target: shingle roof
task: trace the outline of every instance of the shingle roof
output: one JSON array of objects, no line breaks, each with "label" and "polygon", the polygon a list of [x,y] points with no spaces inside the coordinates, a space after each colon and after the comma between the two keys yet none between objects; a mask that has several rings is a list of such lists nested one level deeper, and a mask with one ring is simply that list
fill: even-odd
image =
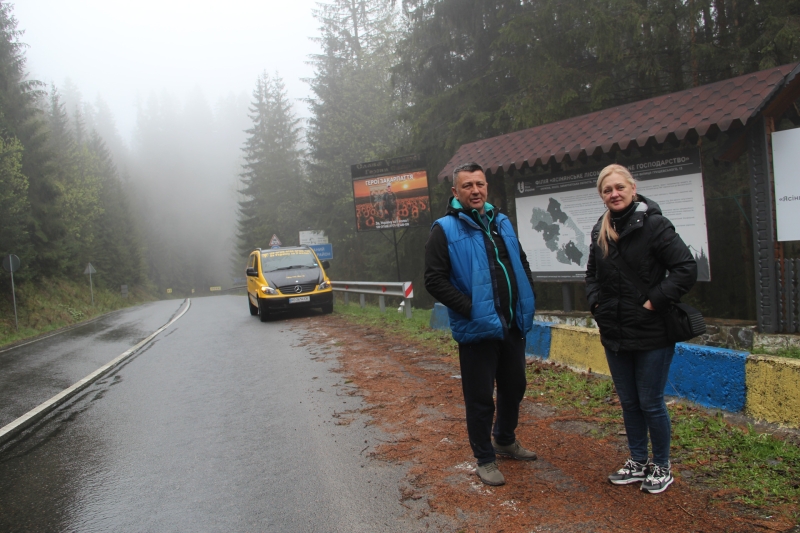
[{"label": "shingle roof", "polygon": [[439,181],[449,177],[457,164],[470,161],[479,162],[488,172],[495,173],[501,167],[506,171],[549,164],[551,159],[560,164],[566,157],[573,162],[580,157],[626,149],[635,146],[642,147],[652,139],[657,143],[663,143],[671,133],[680,141],[693,131],[700,136],[706,135],[713,126],[723,131],[743,126],[760,111],[784,84],[794,80],[798,63],[757,72],[722,81],[524,130],[462,145],[439,174]]}]

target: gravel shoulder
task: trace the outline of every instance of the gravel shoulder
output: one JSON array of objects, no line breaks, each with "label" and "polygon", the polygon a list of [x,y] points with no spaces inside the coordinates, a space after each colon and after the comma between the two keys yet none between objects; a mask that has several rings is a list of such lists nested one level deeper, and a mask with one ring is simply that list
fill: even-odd
[{"label": "gravel shoulder", "polygon": [[638,486],[612,486],[605,480],[608,473],[624,462],[627,452],[623,436],[602,431],[598,421],[564,412],[540,400],[524,399],[518,432],[519,441],[539,454],[539,460],[529,463],[500,459],[499,465],[508,483],[503,487],[489,487],[480,483],[474,472],[474,461],[468,444],[457,360],[377,328],[357,326],[338,315],[299,320],[298,326],[322,331],[335,346],[340,371],[347,382],[356,386],[366,405],[362,410],[390,439],[369,453],[374,460],[408,465],[408,473],[401,491],[401,501],[419,520],[434,514],[452,519],[460,532],[611,532],[615,531],[708,532],[800,531],[792,524],[777,516],[756,515],[727,501],[722,492],[694,486],[678,472],[675,483],[662,495],[649,495],[638,490]]}]

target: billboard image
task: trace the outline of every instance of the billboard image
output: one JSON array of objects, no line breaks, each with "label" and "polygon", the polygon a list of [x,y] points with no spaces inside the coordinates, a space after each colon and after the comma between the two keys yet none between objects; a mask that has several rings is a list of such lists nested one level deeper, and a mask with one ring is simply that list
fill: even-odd
[{"label": "billboard image", "polygon": [[[605,210],[596,188],[596,179],[603,167],[577,169],[557,174],[523,177],[516,182],[515,197],[519,238],[529,260],[534,279],[545,281],[583,280],[585,274],[592,229]],[[702,174],[699,153],[694,150],[628,162],[626,166],[637,181],[637,191],[659,204],[665,217],[672,222],[680,236],[692,252],[698,264],[698,281],[710,281],[710,272]]]},{"label": "billboard image", "polygon": [[[371,162],[360,165],[372,171],[358,173],[355,167],[353,171],[353,189],[355,204],[357,231],[364,231],[411,227],[431,224],[427,171],[423,170],[410,170],[395,172],[398,166],[409,166],[415,164],[415,160],[405,161],[405,165],[390,164],[396,160],[389,160],[388,164],[375,167]],[[384,175],[370,175],[364,176],[359,174],[370,174],[378,169],[391,172]],[[407,156],[407,158],[396,158],[402,160],[416,156]]]}]

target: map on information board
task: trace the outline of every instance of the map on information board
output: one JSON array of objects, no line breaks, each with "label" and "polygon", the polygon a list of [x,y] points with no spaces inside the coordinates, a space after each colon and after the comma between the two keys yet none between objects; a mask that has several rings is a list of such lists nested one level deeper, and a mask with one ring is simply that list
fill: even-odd
[{"label": "map on information board", "polygon": [[[528,258],[535,279],[541,281],[566,281],[584,279],[592,229],[605,210],[596,188],[596,179],[603,167],[595,167],[549,175],[523,177],[516,181],[515,195],[519,238]],[[710,274],[702,176],[699,153],[693,150],[630,162],[626,165],[637,180],[637,191],[659,204],[663,213],[675,226],[676,230],[695,256],[698,263],[698,281],[710,281]]]}]

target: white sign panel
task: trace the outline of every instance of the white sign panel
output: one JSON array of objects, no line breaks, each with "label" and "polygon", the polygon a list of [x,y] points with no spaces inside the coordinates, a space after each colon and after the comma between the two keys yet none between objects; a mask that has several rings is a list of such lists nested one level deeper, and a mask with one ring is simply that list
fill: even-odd
[{"label": "white sign panel", "polygon": [[776,214],[777,236],[777,241],[795,241],[800,240],[800,128],[772,133],[773,164]]},{"label": "white sign panel", "polygon": [[[592,229],[605,210],[596,188],[596,179],[603,167],[595,167],[556,174],[525,177],[518,180],[515,192],[518,230],[521,243],[528,256],[534,279],[545,281],[578,280],[584,278],[588,257]],[[638,160],[627,165],[637,181],[637,192],[656,202],[695,256],[698,263],[698,281],[710,281],[710,272],[702,176],[699,153],[691,151]]]},{"label": "white sign panel", "polygon": [[328,239],[322,230],[316,230],[312,231],[299,231],[299,241],[300,245],[311,245],[328,244]]}]

